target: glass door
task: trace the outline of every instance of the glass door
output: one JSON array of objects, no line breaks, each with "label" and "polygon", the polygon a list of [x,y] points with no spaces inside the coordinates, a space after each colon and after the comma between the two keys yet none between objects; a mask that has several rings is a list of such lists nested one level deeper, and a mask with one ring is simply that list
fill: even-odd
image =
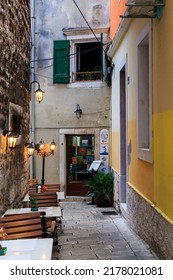
[{"label": "glass door", "polygon": [[87,186],[87,182],[92,176],[92,175],[88,170],[90,166],[94,159],[94,135],[68,135],[67,138],[67,195],[71,195],[82,196],[87,194],[88,190]]}]

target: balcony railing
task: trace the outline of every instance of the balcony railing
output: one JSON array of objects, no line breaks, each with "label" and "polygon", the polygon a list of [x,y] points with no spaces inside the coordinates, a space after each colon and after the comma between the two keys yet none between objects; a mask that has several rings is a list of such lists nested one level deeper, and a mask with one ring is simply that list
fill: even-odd
[{"label": "balcony railing", "polygon": [[79,82],[94,81],[100,81],[102,78],[102,72],[100,71],[93,71],[95,72],[91,71],[93,72],[73,72],[72,75],[72,82]]}]

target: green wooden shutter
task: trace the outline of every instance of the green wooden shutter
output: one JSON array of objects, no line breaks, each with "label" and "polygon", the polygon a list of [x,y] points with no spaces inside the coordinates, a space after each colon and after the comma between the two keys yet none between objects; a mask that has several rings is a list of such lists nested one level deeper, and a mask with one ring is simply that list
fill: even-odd
[{"label": "green wooden shutter", "polygon": [[54,54],[53,73],[53,82],[56,83],[69,83],[70,77],[69,72],[70,48],[70,41],[68,40],[61,40],[57,41],[54,41]]}]

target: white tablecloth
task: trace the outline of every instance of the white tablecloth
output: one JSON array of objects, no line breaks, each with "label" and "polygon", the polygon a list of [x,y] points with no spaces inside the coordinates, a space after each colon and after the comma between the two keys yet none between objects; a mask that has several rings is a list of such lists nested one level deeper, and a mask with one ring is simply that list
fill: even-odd
[{"label": "white tablecloth", "polygon": [[6,254],[0,256],[0,260],[51,260],[52,254],[53,242],[53,238],[37,239],[33,238],[35,239],[24,239],[10,240],[2,241],[2,246],[7,248]]}]

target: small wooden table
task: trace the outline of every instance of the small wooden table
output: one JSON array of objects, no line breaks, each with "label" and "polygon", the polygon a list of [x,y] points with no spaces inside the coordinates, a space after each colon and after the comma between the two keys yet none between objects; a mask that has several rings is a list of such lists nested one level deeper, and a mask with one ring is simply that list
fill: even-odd
[{"label": "small wooden table", "polygon": [[24,239],[10,240],[2,241],[2,246],[7,248],[6,254],[0,256],[0,260],[51,260],[52,256],[53,240],[52,238],[40,239],[35,238],[31,239]]}]

